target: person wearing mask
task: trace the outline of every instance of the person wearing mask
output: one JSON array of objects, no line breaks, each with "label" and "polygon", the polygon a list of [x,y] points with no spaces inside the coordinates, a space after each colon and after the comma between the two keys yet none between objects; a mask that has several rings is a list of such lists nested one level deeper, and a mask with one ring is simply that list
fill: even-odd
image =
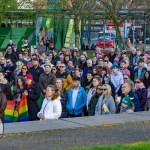
[{"label": "person wearing mask", "polygon": [[33,67],[31,67],[29,68],[29,72],[33,77],[34,82],[39,83],[39,79],[41,74],[44,73],[44,69],[43,68],[39,66],[39,60],[37,59],[33,59],[32,62]]},{"label": "person wearing mask", "polygon": [[61,99],[59,91],[54,85],[49,85],[46,90],[46,96],[43,102],[41,110],[37,113],[37,117],[41,120],[53,119],[57,119],[61,116],[62,110],[60,99]]},{"label": "person wearing mask", "polygon": [[102,94],[103,90],[102,88],[102,84],[101,83],[97,86],[95,94],[92,96],[90,101],[88,105],[88,112],[89,116],[95,116],[95,108],[99,98]]},{"label": "person wearing mask", "polygon": [[45,94],[46,93],[46,89],[48,85],[55,85],[56,77],[51,73],[51,69],[50,65],[45,65],[45,69],[44,73],[40,75],[39,82],[40,88],[41,88],[43,93]]},{"label": "person wearing mask", "polygon": [[56,78],[62,78],[64,82],[64,87],[68,92],[69,88],[70,90],[73,84],[72,79],[70,74],[69,74],[65,71],[66,69],[66,67],[64,63],[61,63],[60,67],[59,65],[59,70],[56,74]]},{"label": "person wearing mask", "polygon": [[114,114],[116,111],[114,99],[111,95],[111,87],[107,84],[105,84],[102,86],[103,90],[103,94],[100,96],[96,105],[95,112],[95,116],[105,115],[110,114]]},{"label": "person wearing mask", "polygon": [[62,112],[60,118],[67,118],[68,116],[68,112],[66,107],[67,99],[67,93],[64,87],[63,79],[56,79],[56,88],[59,90],[61,99],[60,100],[62,108]]},{"label": "person wearing mask", "polygon": [[147,93],[148,95],[147,90],[148,89],[146,89],[142,80],[143,79],[137,78],[135,81],[135,92],[137,95],[139,99],[141,108],[141,111],[145,111],[145,107],[147,99]]},{"label": "person wearing mask", "polygon": [[29,121],[33,121],[38,119],[37,116],[38,110],[39,112],[38,108],[37,101],[39,98],[41,94],[41,90],[38,84],[39,83],[34,82],[32,75],[28,74],[27,74],[25,78],[26,84],[25,90],[24,93],[27,97],[28,106],[29,120]]},{"label": "person wearing mask", "polygon": [[73,80],[73,86],[68,92],[68,98],[66,106],[69,113],[70,117],[81,117],[82,115],[83,109],[86,105],[87,95],[83,87],[80,86],[80,78],[78,77],[74,77]]}]

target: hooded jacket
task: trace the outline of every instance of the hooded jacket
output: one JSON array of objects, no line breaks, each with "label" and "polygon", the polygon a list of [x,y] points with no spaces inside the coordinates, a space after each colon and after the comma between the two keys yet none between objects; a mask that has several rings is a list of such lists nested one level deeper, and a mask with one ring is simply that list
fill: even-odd
[{"label": "hooded jacket", "polygon": [[67,105],[66,106],[70,114],[73,114],[74,113],[76,115],[81,114],[83,110],[83,109],[86,105],[87,97],[87,95],[83,87],[79,86],[79,88],[75,104],[74,111],[73,113],[72,103],[72,96],[74,88],[73,86],[68,92],[68,96]]},{"label": "hooded jacket", "polygon": [[61,116],[62,110],[61,102],[60,101],[61,97],[60,96],[55,99],[56,100],[51,100],[51,98],[45,98],[43,102],[42,107],[40,111],[39,113],[38,111],[38,115],[41,114],[43,114],[45,118],[44,118],[45,120],[50,119],[57,119]]},{"label": "hooded jacket", "polygon": [[120,87],[124,82],[122,73],[118,71],[117,74],[111,73],[110,76],[111,81],[113,84],[115,88],[115,90],[117,93]]}]

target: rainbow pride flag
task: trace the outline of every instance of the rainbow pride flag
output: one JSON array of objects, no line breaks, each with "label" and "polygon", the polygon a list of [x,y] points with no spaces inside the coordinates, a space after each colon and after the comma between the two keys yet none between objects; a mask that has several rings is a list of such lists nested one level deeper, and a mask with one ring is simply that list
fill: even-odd
[{"label": "rainbow pride flag", "polygon": [[20,102],[17,102],[18,104],[18,106],[15,111],[14,108],[16,103],[14,100],[10,101],[7,101],[7,105],[5,110],[4,113],[4,123],[17,122],[21,122],[28,121],[29,119],[28,110],[27,99],[26,94],[25,96],[23,93],[22,98]]},{"label": "rainbow pride flag", "polygon": [[109,110],[106,105],[107,104],[103,104],[102,111],[106,114],[110,114]]},{"label": "rainbow pride flag", "polygon": [[117,108],[118,106],[119,105],[121,101],[121,97],[115,97],[115,103]]}]

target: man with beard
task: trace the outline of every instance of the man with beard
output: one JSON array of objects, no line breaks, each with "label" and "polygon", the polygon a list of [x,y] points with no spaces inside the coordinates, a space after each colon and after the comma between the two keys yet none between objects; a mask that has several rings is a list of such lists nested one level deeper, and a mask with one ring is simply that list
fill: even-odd
[{"label": "man with beard", "polygon": [[32,61],[32,65],[34,66],[29,68],[29,73],[33,76],[33,80],[37,83],[39,83],[39,78],[42,73],[44,73],[44,71],[42,67],[39,67],[39,60],[36,58],[35,57]]}]

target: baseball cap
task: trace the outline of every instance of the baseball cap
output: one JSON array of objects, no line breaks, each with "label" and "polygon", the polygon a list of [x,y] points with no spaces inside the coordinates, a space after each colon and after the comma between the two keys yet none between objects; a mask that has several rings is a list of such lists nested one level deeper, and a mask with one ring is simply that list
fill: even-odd
[{"label": "baseball cap", "polygon": [[32,75],[28,74],[25,76],[26,81],[28,79],[33,80],[33,79]]}]

